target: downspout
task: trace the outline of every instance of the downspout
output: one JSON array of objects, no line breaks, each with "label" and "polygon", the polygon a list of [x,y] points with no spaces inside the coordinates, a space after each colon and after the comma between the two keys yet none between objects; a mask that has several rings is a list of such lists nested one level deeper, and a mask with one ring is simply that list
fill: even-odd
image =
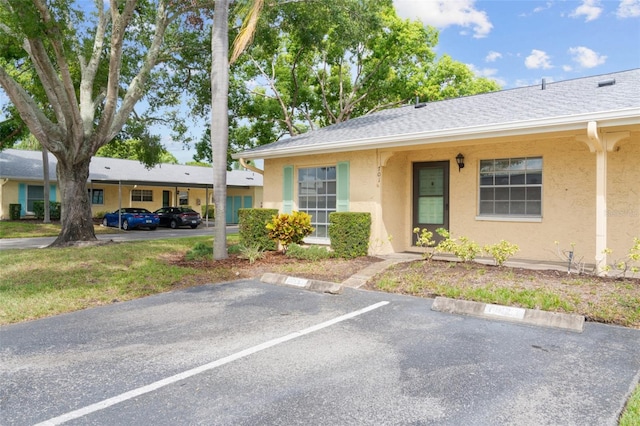
[{"label": "downspout", "polygon": [[264,170],[259,169],[256,167],[252,165],[248,164],[244,158],[239,158],[239,163],[240,161],[241,166],[249,170],[259,174],[264,175]]}]

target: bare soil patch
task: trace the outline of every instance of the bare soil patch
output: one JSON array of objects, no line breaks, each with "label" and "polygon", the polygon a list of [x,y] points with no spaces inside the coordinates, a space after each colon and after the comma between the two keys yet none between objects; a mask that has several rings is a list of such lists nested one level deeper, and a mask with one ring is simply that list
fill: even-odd
[{"label": "bare soil patch", "polygon": [[183,258],[174,259],[172,263],[191,268],[204,269],[220,268],[230,271],[230,277],[234,279],[260,278],[266,272],[285,274],[296,277],[340,283],[371,264],[381,261],[380,258],[368,256],[349,260],[333,258],[314,261],[297,259],[287,256],[281,252],[264,252],[264,257],[252,263],[236,254],[230,254],[228,259],[215,261],[211,259],[188,261]]}]

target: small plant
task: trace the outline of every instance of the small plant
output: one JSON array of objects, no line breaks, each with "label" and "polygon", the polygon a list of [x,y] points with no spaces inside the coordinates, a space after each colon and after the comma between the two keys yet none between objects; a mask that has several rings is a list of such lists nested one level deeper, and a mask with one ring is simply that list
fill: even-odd
[{"label": "small plant", "polygon": [[266,224],[266,228],[269,232],[269,237],[282,245],[284,254],[286,253],[288,246],[293,243],[300,244],[304,238],[312,233],[314,229],[311,225],[311,217],[308,213],[295,211],[290,214],[284,213],[273,216],[271,221]]},{"label": "small plant", "polygon": [[584,256],[578,258],[575,253],[575,243],[570,243],[570,250],[562,249],[561,250],[559,241],[555,241],[554,243],[556,246],[556,255],[562,260],[567,262],[567,273],[570,274],[573,270],[578,273],[586,273],[586,265],[584,260]]},{"label": "small plant", "polygon": [[[433,247],[436,243],[433,237],[433,232],[426,229],[421,229],[417,227],[413,229],[413,233],[417,235],[416,246],[421,247],[429,248]],[[423,258],[427,260],[431,260],[434,254],[433,250],[423,252]]]},{"label": "small plant", "polygon": [[202,242],[197,242],[194,247],[185,254],[185,260],[197,260],[209,257],[212,257],[213,253],[213,244],[206,244]]},{"label": "small plant", "polygon": [[322,246],[317,246],[303,247],[294,243],[289,246],[285,256],[301,260],[317,261],[334,257],[333,253],[326,248]]},{"label": "small plant", "polygon": [[458,239],[452,238],[450,232],[443,228],[439,228],[435,231],[445,239],[439,242],[435,248],[436,253],[437,252],[451,253],[460,259],[465,262],[474,260],[481,251],[482,251],[479,245],[475,242],[463,236],[459,237]]},{"label": "small plant", "polygon": [[[603,266],[603,270],[608,272],[613,271],[617,272],[619,275],[623,275],[627,272],[636,273],[640,272],[640,238],[634,237],[633,244],[624,258],[618,259],[611,264]],[[603,254],[612,254],[612,249],[604,249]]]},{"label": "small plant", "polygon": [[248,246],[240,246],[240,252],[239,257],[243,259],[248,259],[250,264],[253,264],[256,260],[264,258],[264,251],[258,242]]},{"label": "small plant", "polygon": [[496,266],[502,266],[506,260],[507,260],[512,256],[519,251],[518,245],[509,242],[502,239],[500,242],[490,245],[485,245],[483,249],[487,254],[493,257]]}]

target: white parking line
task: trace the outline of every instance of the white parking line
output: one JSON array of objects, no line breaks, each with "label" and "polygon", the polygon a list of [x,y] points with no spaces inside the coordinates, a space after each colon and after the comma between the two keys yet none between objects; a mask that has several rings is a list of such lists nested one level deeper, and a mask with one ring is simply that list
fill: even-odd
[{"label": "white parking line", "polygon": [[390,303],[387,301],[383,301],[333,319],[275,339],[263,343],[201,366],[186,371],[139,388],[126,392],[116,396],[45,421],[37,424],[35,426],[45,426],[59,425],[71,420],[79,418],[89,414],[139,396],[156,390],[179,381],[213,369],[277,345],[314,332],[360,315],[386,305]]}]

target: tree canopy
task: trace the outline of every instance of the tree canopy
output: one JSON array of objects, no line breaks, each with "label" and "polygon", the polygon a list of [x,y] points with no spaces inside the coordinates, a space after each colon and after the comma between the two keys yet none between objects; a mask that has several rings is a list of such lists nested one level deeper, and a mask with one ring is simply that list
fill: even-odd
[{"label": "tree canopy", "polygon": [[[285,136],[294,136],[304,132],[414,101],[426,102],[496,90],[500,87],[492,80],[476,77],[470,68],[446,55],[439,57],[433,52],[438,42],[438,31],[417,21],[403,20],[397,16],[391,0],[337,0],[330,2],[287,2],[264,10],[258,23],[253,44],[231,69],[229,102],[230,112],[229,143],[234,152],[275,141]],[[197,161],[204,161],[211,158],[207,135],[197,145]],[[198,97],[196,109],[206,110],[208,98]]]}]

